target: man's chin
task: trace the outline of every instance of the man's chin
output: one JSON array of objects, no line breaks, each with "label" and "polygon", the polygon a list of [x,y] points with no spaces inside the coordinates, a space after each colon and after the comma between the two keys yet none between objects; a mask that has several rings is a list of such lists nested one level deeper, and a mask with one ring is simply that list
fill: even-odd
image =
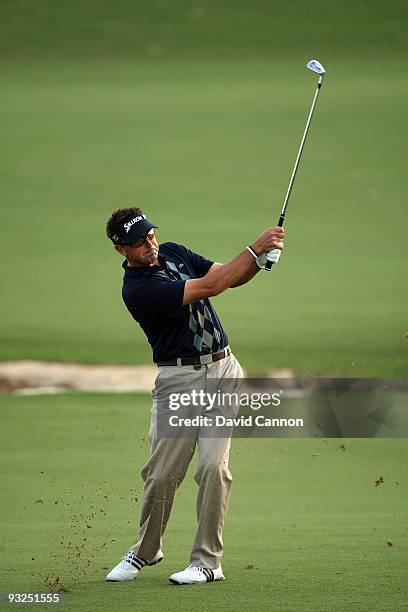
[{"label": "man's chin", "polygon": [[153,264],[157,263],[157,252],[154,252],[146,256],[146,260],[149,266],[150,265],[155,265]]}]

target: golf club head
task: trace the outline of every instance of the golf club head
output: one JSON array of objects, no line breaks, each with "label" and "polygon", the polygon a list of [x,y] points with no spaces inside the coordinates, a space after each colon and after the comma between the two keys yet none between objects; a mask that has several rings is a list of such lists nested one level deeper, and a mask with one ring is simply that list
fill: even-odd
[{"label": "golf club head", "polygon": [[326,71],[320,62],[316,60],[310,60],[306,65],[308,69],[312,70],[312,71],[321,75],[324,75]]}]

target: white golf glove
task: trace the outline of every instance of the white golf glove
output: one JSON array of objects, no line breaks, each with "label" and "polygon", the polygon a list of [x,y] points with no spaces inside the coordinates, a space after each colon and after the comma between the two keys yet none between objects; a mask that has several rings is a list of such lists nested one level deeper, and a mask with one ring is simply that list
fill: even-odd
[{"label": "white golf glove", "polygon": [[280,249],[274,249],[266,254],[266,257],[267,261],[271,262],[274,264],[278,263],[282,252]]},{"label": "white golf glove", "polygon": [[261,269],[265,269],[266,262],[268,261],[273,263],[274,264],[278,263],[281,255],[281,250],[279,249],[275,249],[267,253],[263,253],[257,257],[256,262],[257,266]]}]

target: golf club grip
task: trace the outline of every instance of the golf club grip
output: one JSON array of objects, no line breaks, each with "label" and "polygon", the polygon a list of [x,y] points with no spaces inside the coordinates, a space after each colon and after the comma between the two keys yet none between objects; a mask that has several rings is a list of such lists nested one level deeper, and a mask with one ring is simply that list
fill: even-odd
[{"label": "golf club grip", "polygon": [[[283,227],[285,216],[284,214],[281,214],[277,225],[279,226],[277,227]],[[270,271],[272,267],[273,263],[273,262],[266,261],[265,270],[268,271]]]}]

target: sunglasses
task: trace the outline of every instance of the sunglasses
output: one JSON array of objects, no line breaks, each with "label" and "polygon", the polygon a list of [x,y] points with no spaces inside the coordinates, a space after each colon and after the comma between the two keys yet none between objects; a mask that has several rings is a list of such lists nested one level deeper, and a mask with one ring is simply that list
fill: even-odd
[{"label": "sunglasses", "polygon": [[125,245],[134,248],[138,248],[144,245],[147,239],[152,240],[155,236],[155,230],[151,229],[143,236],[130,245]]}]

